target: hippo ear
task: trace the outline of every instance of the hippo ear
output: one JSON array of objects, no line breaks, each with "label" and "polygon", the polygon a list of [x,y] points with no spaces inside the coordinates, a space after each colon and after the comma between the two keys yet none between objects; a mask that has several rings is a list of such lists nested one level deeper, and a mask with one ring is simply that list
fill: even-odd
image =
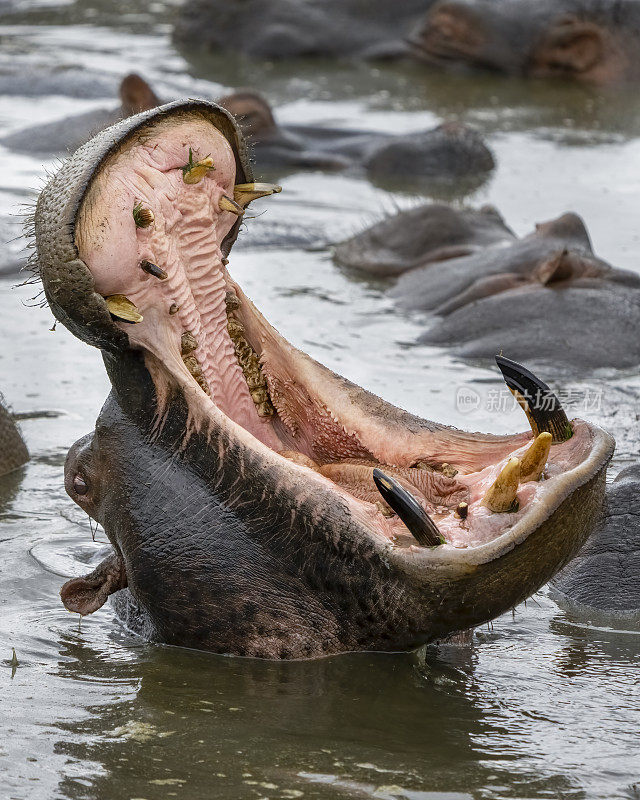
[{"label": "hippo ear", "polygon": [[604,48],[602,32],[597,25],[571,17],[564,17],[555,23],[543,38],[534,55],[534,70],[549,72],[583,73],[591,69],[602,59]]},{"label": "hippo ear", "polygon": [[121,558],[114,553],[102,562],[94,571],[83,577],[74,578],[66,582],[60,590],[60,596],[65,607],[70,612],[79,613],[84,616],[98,610],[106,601],[109,595],[127,586],[126,574]]},{"label": "hippo ear", "polygon": [[126,76],[122,81],[120,85],[119,92],[122,105],[123,116],[126,117],[157,107],[161,102],[149,85],[142,77],[133,73]]}]

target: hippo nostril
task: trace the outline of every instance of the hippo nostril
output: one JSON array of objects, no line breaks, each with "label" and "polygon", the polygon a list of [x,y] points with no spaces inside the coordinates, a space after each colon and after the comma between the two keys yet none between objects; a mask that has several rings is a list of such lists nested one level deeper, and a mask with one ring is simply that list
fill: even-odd
[{"label": "hippo nostril", "polygon": [[85,480],[79,475],[76,475],[73,480],[73,486],[74,492],[78,495],[87,495],[89,487]]}]

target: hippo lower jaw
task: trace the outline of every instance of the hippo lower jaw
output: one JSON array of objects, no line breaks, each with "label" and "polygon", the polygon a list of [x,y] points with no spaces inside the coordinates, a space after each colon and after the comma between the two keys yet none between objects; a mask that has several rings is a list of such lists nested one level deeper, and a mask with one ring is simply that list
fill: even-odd
[{"label": "hippo lower jaw", "polygon": [[[488,620],[535,591],[570,558],[585,539],[602,500],[605,470],[614,448],[609,435],[577,419],[570,439],[555,444],[529,480],[519,483],[520,462],[532,443],[529,433],[502,437],[466,433],[412,417],[338,376],[289,344],[260,314],[227,271],[225,258],[247,195],[247,170],[216,106],[176,103],[113,127],[98,145],[78,152],[42,194],[35,217],[42,282],[54,312],[80,336],[104,349],[116,400],[102,412],[88,458],[107,467],[109,478],[86,497],[87,475],[78,459],[70,457],[66,483],[72,498],[102,523],[123,562],[97,572],[111,576],[107,593],[126,585],[154,620],[157,637],[173,643],[246,654],[287,657],[360,649],[405,649]],[[138,458],[154,484],[165,479],[167,498],[183,472],[202,488],[202,508],[169,498],[154,525],[154,510],[139,513],[136,504],[148,502],[123,477]],[[167,547],[182,554],[171,569],[180,573],[181,592],[190,584],[212,623],[194,634],[172,605],[185,599],[156,595],[169,567],[155,554]],[[259,630],[244,631],[242,614],[228,619],[229,594],[255,596],[265,608]],[[75,180],[77,194],[60,209],[55,198]],[[364,616],[345,613],[345,599],[371,609]],[[169,453],[170,471],[153,469]],[[64,213],[71,214],[73,242],[63,241],[70,229]],[[514,477],[505,505],[501,486]],[[74,256],[63,261],[61,240]],[[282,614],[294,621],[282,631]],[[286,648],[271,643],[286,637]]]}]

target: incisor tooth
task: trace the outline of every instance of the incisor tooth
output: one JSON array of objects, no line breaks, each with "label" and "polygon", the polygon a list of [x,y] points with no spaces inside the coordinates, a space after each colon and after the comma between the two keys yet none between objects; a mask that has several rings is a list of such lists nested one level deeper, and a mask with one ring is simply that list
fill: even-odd
[{"label": "incisor tooth", "polygon": [[482,502],[484,506],[495,512],[515,512],[518,508],[517,492],[520,478],[520,460],[514,457],[509,460],[485,495]]},{"label": "incisor tooth", "polygon": [[119,294],[108,296],[104,298],[111,315],[121,320],[132,323],[139,323],[143,321],[143,317],[137,308],[126,296]]},{"label": "incisor tooth", "polygon": [[553,437],[550,432],[543,432],[536,437],[522,459],[520,470],[520,482],[538,481],[541,477],[548,459]]},{"label": "incisor tooth", "polygon": [[278,193],[282,192],[282,187],[278,185],[266,183],[245,183],[234,185],[234,199],[243,209],[251,202],[256,199]]},{"label": "incisor tooth", "polygon": [[228,211],[237,215],[238,216],[242,216],[244,213],[244,209],[237,203],[226,195],[221,195],[219,202],[219,206],[220,210],[224,211]]},{"label": "incisor tooth", "polygon": [[183,168],[183,180],[185,184],[197,184],[204,178],[208,171],[214,169],[214,164],[213,160],[210,156],[193,163],[191,150],[189,150],[189,163]]}]

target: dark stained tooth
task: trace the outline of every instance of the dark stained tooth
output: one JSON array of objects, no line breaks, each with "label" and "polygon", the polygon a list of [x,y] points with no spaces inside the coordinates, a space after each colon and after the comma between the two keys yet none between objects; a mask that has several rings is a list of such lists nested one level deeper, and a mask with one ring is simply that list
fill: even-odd
[{"label": "dark stained tooth", "polygon": [[223,266],[227,266],[229,264],[229,260],[227,258],[223,258],[221,262]]},{"label": "dark stained tooth", "polygon": [[191,332],[187,331],[182,334],[181,341],[181,355],[187,355],[196,350],[198,345],[197,341]]},{"label": "dark stained tooth", "polygon": [[202,369],[199,363],[194,355],[183,356],[183,361],[185,365],[193,377],[196,378],[203,374]]},{"label": "dark stained tooth", "polygon": [[526,368],[515,362],[500,355],[496,357],[496,362],[508,387],[528,417],[534,436],[546,431],[552,434],[554,443],[564,442],[573,435],[572,427],[557,397],[550,388]]},{"label": "dark stained tooth", "polygon": [[155,216],[151,210],[142,206],[142,203],[137,203],[133,209],[133,216],[136,227],[141,228],[148,228],[155,220]]},{"label": "dark stained tooth", "polygon": [[161,268],[155,264],[146,260],[140,262],[140,266],[144,271],[153,276],[161,280],[166,280],[168,277],[167,273]]},{"label": "dark stained tooth", "polygon": [[174,303],[170,306],[169,310],[169,314],[171,315],[175,315],[179,310],[179,306],[178,306]]},{"label": "dark stained tooth", "polygon": [[226,308],[228,313],[239,309],[241,304],[239,299],[236,294],[232,290],[228,290],[225,296],[225,300]]},{"label": "dark stained tooth", "polygon": [[456,514],[461,520],[465,520],[468,516],[469,508],[468,503],[463,501],[459,503],[456,509]]},{"label": "dark stained tooth", "polygon": [[374,482],[384,500],[399,517],[420,545],[431,547],[437,546],[445,542],[436,525],[411,494],[394,479],[388,476],[378,468],[374,468],[373,473]]}]

